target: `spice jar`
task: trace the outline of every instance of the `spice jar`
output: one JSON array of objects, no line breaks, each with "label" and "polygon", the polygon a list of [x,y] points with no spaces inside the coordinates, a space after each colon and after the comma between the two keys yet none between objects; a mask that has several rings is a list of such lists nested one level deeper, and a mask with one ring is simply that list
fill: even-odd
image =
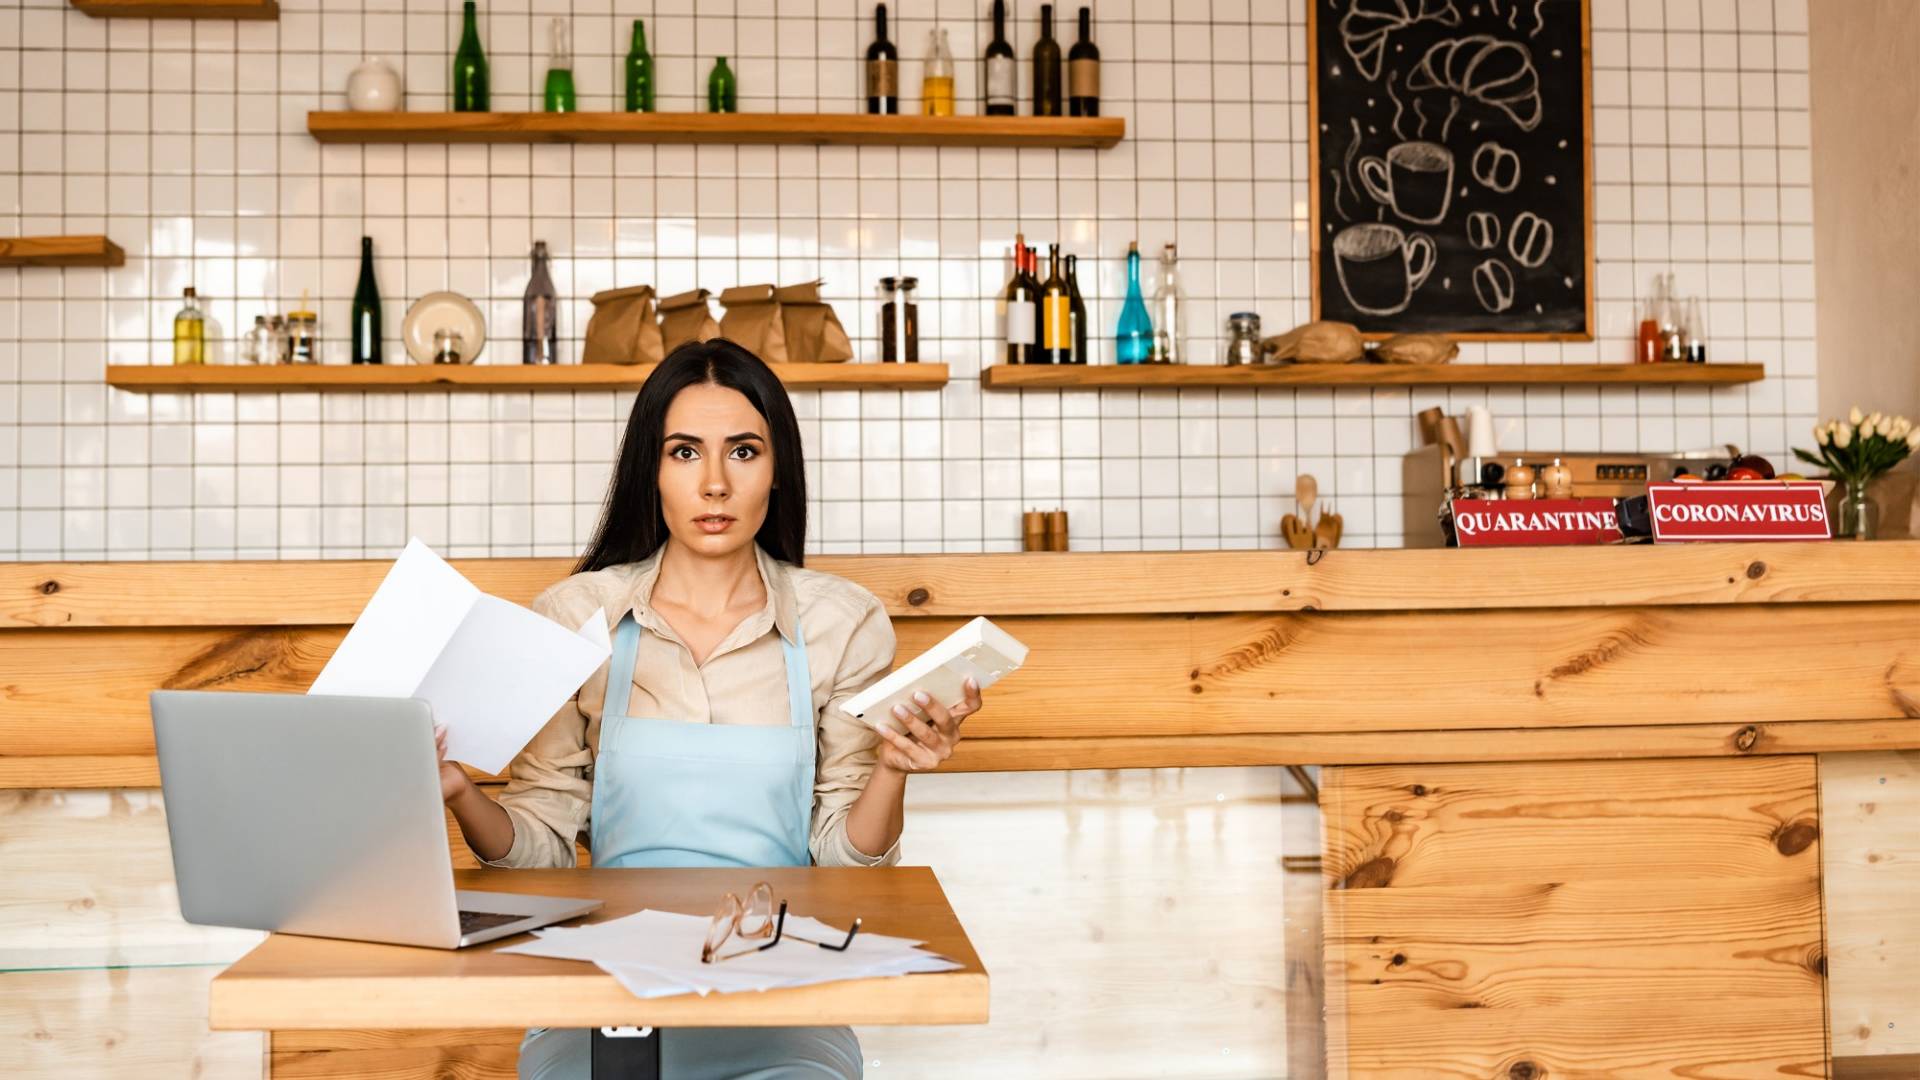
[{"label": "spice jar", "polygon": [[303,289],[302,308],[287,314],[288,354],[291,363],[318,363],[317,340],[317,314],[306,307],[307,295]]},{"label": "spice jar", "polygon": [[889,277],[880,279],[882,293],[881,324],[882,362],[918,362],[918,320],[914,292],[917,287],[917,278],[911,276]]},{"label": "spice jar", "polygon": [[447,364],[459,364],[463,361],[464,341],[463,336],[459,331],[446,327],[442,327],[435,330],[433,342],[434,363]]},{"label": "spice jar", "polygon": [[1227,322],[1228,338],[1226,342],[1224,364],[1231,365],[1261,363],[1260,352],[1261,321],[1258,313],[1246,312],[1237,312],[1230,315]]}]

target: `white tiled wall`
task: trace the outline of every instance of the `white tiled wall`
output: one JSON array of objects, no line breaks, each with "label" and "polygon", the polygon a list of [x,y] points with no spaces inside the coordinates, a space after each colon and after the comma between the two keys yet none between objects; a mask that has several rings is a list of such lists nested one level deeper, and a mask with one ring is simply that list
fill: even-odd
[{"label": "white tiled wall", "polygon": [[[1506,448],[1664,451],[1735,442],[1776,459],[1811,423],[1816,405],[1805,0],[1592,0],[1599,341],[1577,345],[1467,346],[1462,362],[1626,360],[1643,284],[1661,270],[1708,299],[1714,358],[1764,362],[1766,381],[1722,390],[979,392],[1011,233],[1078,251],[1095,327],[1115,322],[1127,241],[1180,243],[1200,356],[1211,359],[1225,312],[1254,308],[1272,333],[1307,317],[1305,0],[1096,0],[1107,112],[1128,118],[1129,139],[1109,151],[761,147],[320,147],[304,131],[308,109],[341,107],[346,74],[369,52],[403,58],[411,106],[440,109],[459,13],[453,0],[284,0],[278,22],[92,20],[57,0],[0,2],[0,235],[106,232],[129,251],[124,269],[0,270],[0,559],[384,556],[415,533],[451,555],[574,554],[595,516],[631,394],[140,396],[105,389],[103,365],[161,360],[181,287],[196,285],[226,335],[313,293],[330,361],[339,361],[361,234],[375,237],[389,336],[413,297],[447,287],[477,298],[495,335],[483,361],[513,362],[530,242],[544,238],[555,253],[571,359],[594,290],[650,282],[663,291],[821,277],[867,360],[872,359],[875,281],[901,271],[921,278],[924,356],[954,365],[945,391],[796,394],[811,459],[814,547],[823,551],[1016,550],[1021,509],[1065,506],[1077,548],[1273,547],[1299,471],[1317,474],[1355,545],[1398,541],[1398,466],[1420,408],[1487,403],[1506,424]],[[713,54],[730,56],[745,110],[854,111],[871,6],[849,0],[700,0],[520,0],[482,4],[497,109],[536,105],[550,14],[573,18],[582,109],[612,108],[631,17],[647,17],[664,110],[696,107]],[[950,29],[965,109],[976,108],[986,0],[896,0],[892,7],[909,90],[934,17]],[[1024,57],[1037,33],[1038,4],[1017,0],[1015,45]]]}]

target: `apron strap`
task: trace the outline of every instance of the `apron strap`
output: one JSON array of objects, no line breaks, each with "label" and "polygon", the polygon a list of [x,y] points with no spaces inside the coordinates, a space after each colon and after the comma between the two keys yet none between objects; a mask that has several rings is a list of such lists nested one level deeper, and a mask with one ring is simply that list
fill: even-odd
[{"label": "apron strap", "polygon": [[795,638],[790,641],[781,635],[790,704],[790,722],[794,728],[811,731],[815,722],[812,700],[811,677],[803,632],[796,611],[795,620]]},{"label": "apron strap", "polygon": [[627,715],[641,629],[630,611],[621,620],[617,627],[612,644],[610,669],[603,706],[603,718]]}]

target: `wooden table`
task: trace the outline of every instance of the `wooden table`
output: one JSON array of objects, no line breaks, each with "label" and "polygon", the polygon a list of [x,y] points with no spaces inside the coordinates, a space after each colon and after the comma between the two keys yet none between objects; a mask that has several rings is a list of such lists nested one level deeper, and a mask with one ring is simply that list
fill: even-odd
[{"label": "wooden table", "polygon": [[598,922],[648,909],[707,914],[726,890],[742,894],[758,880],[767,880],[795,914],[814,916],[836,926],[863,918],[862,930],[923,940],[928,948],[965,966],[953,972],[845,981],[764,992],[641,999],[630,994],[611,976],[587,963],[498,953],[524,934],[461,950],[440,950],[274,934],[211,983],[210,1026],[215,1029],[286,1031],[364,1028],[426,1030],[492,1027],[653,1027],[980,1024],[989,1018],[988,976],[932,871],[926,867],[648,870],[484,870],[455,872],[458,888],[599,898],[606,904],[583,922]]}]

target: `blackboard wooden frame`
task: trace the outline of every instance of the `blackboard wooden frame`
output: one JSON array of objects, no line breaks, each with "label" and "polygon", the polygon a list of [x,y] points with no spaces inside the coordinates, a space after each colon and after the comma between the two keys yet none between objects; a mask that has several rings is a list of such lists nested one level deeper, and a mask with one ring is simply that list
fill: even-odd
[{"label": "blackboard wooden frame", "polygon": [[[1581,75],[1584,106],[1581,127],[1583,165],[1585,329],[1571,332],[1525,332],[1447,331],[1446,336],[1461,341],[1591,341],[1595,339],[1595,296],[1593,115],[1591,0],[1580,0]],[[1311,309],[1315,320],[1323,318],[1322,248],[1323,244],[1320,151],[1320,61],[1318,45],[1321,0],[1307,0],[1308,98],[1308,140],[1310,180],[1310,223]],[[1363,336],[1376,341],[1403,331],[1392,329],[1371,329],[1362,325]]]}]

